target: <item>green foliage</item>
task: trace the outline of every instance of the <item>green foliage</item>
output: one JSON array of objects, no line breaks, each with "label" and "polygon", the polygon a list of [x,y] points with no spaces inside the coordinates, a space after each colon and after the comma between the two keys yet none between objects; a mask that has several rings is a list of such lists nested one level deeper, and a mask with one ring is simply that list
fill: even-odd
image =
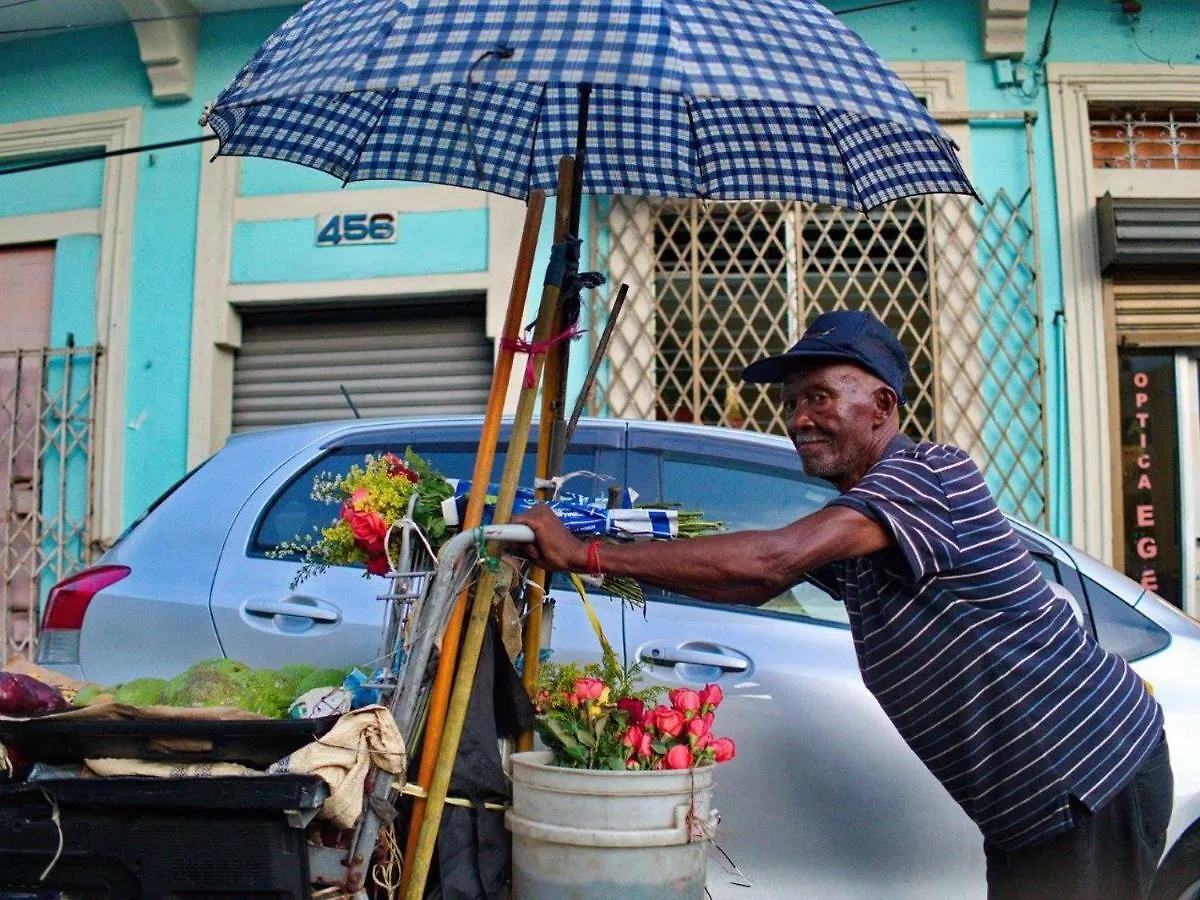
[{"label": "green foliage", "polygon": [[[540,669],[535,700],[539,711],[534,727],[544,743],[555,755],[555,764],[569,768],[625,770],[628,751],[621,742],[629,723],[629,714],[615,705],[622,699],[638,699],[651,705],[660,689],[641,689],[637,685],[640,668],[636,664],[624,669],[605,640],[603,663],[581,667],[573,663],[561,664],[547,663]],[[603,689],[599,696],[592,699],[579,698],[579,688],[595,688],[593,683],[598,683]]]}]

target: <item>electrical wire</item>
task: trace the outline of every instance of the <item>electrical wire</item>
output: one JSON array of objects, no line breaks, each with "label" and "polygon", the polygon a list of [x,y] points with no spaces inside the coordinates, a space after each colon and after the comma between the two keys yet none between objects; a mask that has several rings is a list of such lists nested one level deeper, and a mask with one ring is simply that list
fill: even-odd
[{"label": "electrical wire", "polygon": [[82,162],[94,161],[114,157],[173,148],[212,141],[217,139],[216,135],[209,134],[195,137],[119,149],[93,152],[0,169],[0,176],[29,172]]},{"label": "electrical wire", "polygon": [[880,0],[878,2],[856,7],[839,10],[830,10],[836,16],[899,5],[905,5],[917,2],[917,0]]},{"label": "electrical wire", "polygon": [[[133,24],[149,23],[181,19],[199,19],[204,17],[199,13],[194,13],[123,19],[107,22],[89,22],[74,24],[52,25],[11,29],[0,29],[0,35],[11,35],[35,33],[52,33],[87,30]],[[207,17],[224,16],[242,14],[242,10],[219,13],[210,13]],[[17,0],[9,6],[0,6],[0,11],[27,2],[33,2],[33,0]]]},{"label": "electrical wire", "polygon": [[[111,22],[98,22],[9,29],[0,29],[0,36],[24,34],[44,34],[86,30],[129,24],[151,23],[179,19],[194,19],[241,14],[244,11],[236,10],[222,13],[211,13],[206,16],[196,13],[125,19]],[[900,5],[906,5],[918,2],[918,0],[880,0],[876,2],[840,10],[831,10],[837,16]],[[0,5],[0,11],[23,4],[35,2],[35,0],[15,0],[7,5]]]}]

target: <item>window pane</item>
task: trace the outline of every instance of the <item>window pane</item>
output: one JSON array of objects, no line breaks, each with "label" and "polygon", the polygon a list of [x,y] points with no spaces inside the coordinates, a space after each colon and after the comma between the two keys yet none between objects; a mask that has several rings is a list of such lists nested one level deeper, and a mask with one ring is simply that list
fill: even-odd
[{"label": "window pane", "polygon": [[[663,461],[663,501],[701,511],[706,519],[722,521],[730,531],[778,528],[821,508],[835,493],[833,487],[800,474],[798,462],[795,471],[701,458],[665,455]],[[848,622],[844,606],[813,585],[803,583],[761,606],[766,611],[841,623]]]},{"label": "window pane", "polygon": [[1087,576],[1082,576],[1094,619],[1097,637],[1101,645],[1107,650],[1131,661],[1147,656],[1164,648],[1170,643],[1169,633],[1133,608],[1119,596]]}]

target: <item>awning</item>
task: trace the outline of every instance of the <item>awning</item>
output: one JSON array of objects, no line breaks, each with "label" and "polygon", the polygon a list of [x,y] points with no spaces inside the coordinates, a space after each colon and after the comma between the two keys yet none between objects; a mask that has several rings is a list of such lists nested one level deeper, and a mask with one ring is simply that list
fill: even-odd
[{"label": "awning", "polygon": [[1200,199],[1173,200],[1117,199],[1107,192],[1097,203],[1101,273],[1105,276],[1136,275],[1169,276],[1192,275],[1200,277]]}]

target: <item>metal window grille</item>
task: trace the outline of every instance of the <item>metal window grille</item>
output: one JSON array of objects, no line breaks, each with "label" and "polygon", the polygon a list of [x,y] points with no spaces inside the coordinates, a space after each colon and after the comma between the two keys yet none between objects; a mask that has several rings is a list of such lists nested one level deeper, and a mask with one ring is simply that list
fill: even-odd
[{"label": "metal window grille", "polygon": [[4,577],[0,585],[0,627],[6,658],[33,655],[41,601],[52,584],[87,564],[93,557],[95,412],[101,352],[99,346],[19,350],[0,353],[0,449],[0,499],[3,503],[0,543]]},{"label": "metal window grille", "polygon": [[603,320],[617,284],[629,283],[631,293],[609,348],[609,364],[591,399],[591,412],[622,417],[688,421],[783,433],[775,389],[741,383],[741,369],[754,359],[786,349],[818,313],[835,309],[870,309],[898,335],[909,354],[912,369],[902,427],[914,438],[944,441],[967,449],[981,466],[1000,505],[1030,522],[1048,523],[1040,301],[1036,279],[1036,240],[1030,192],[1017,201],[1002,190],[981,205],[962,197],[901,200],[865,215],[802,203],[753,203],[615,198],[599,206],[593,225],[593,245],[609,272],[611,292],[593,298],[593,321]]},{"label": "metal window grille", "polygon": [[1097,168],[1187,170],[1200,169],[1200,107],[1136,107],[1105,105],[1094,105],[1089,108],[1089,115],[1093,165]]}]

